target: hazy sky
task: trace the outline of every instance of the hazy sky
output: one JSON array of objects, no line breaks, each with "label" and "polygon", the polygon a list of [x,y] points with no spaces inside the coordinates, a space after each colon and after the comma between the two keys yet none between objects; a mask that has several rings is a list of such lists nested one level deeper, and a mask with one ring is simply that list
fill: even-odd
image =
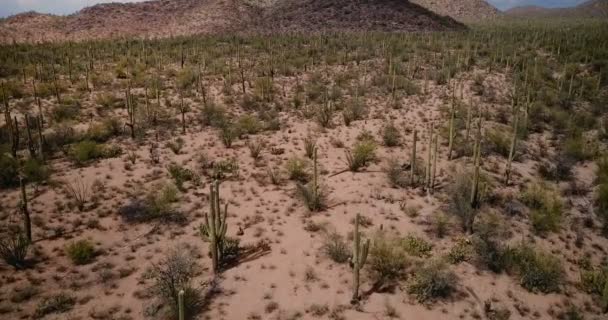
[{"label": "hazy sky", "polygon": [[[88,6],[98,3],[107,2],[138,2],[144,0],[0,0],[0,18],[18,13],[32,10],[44,13],[63,14],[69,14]],[[487,0],[500,9],[507,9],[515,6],[524,5],[531,5],[529,4],[551,7],[570,6],[586,1],[584,0]]]}]

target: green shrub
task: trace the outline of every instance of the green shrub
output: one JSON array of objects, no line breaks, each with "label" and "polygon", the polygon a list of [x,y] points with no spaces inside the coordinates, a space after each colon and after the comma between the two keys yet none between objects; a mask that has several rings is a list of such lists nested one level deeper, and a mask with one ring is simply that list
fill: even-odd
[{"label": "green shrub", "polygon": [[578,161],[582,161],[589,160],[592,158],[596,151],[593,145],[588,144],[584,139],[583,134],[574,134],[564,141],[562,145],[562,152],[567,156]]},{"label": "green shrub", "polygon": [[555,232],[559,230],[562,217],[563,204],[557,193],[544,185],[538,184],[532,184],[527,186],[526,190],[522,194],[522,201],[532,209],[531,216],[532,225],[536,233],[543,234],[547,232]]},{"label": "green shrub", "polygon": [[199,181],[199,177],[191,170],[175,163],[172,163],[167,166],[167,169],[175,184],[179,190],[183,190],[183,184],[188,181],[192,182],[197,185]]},{"label": "green shrub", "polygon": [[523,244],[511,250],[510,255],[511,265],[520,277],[520,282],[523,287],[532,292],[540,292],[545,293],[558,292],[564,280],[564,276],[563,263],[557,258],[547,253],[537,251],[531,247]]},{"label": "green shrub", "polygon": [[382,135],[383,141],[385,146],[390,147],[394,147],[399,145],[400,143],[401,136],[399,131],[397,127],[391,122],[388,123],[382,130]]},{"label": "green shrub", "polygon": [[0,187],[6,188],[11,187],[17,186],[19,183],[19,176],[18,178],[19,170],[19,161],[7,153],[2,153],[4,154],[0,154]]},{"label": "green shrub", "polygon": [[84,140],[72,146],[70,154],[71,158],[80,165],[82,165],[92,160],[97,159],[102,157],[103,155],[102,145],[96,143],[96,142],[88,140]]},{"label": "green shrub", "polygon": [[226,112],[225,109],[212,103],[208,103],[203,106],[202,111],[202,120],[204,125],[216,127],[221,127],[227,120]]},{"label": "green shrub", "polygon": [[349,170],[355,172],[362,168],[366,166],[375,159],[375,151],[376,147],[375,143],[371,140],[364,140],[356,143],[352,151],[346,149],[346,157]]},{"label": "green shrub", "polygon": [[81,109],[80,102],[67,100],[62,102],[62,104],[55,106],[51,112],[51,116],[54,122],[62,122],[68,120],[73,120],[77,118],[80,113],[80,107]]},{"label": "green shrub", "polygon": [[74,264],[78,265],[82,265],[90,263],[93,259],[95,255],[95,249],[93,243],[87,240],[81,240],[74,242],[70,243],[66,248],[66,252],[68,256]]},{"label": "green shrub", "polygon": [[223,159],[219,161],[213,162],[211,177],[215,179],[220,179],[218,180],[225,179],[231,177],[235,177],[239,175],[239,164],[237,158],[231,158],[227,159]]},{"label": "green shrub", "polygon": [[296,186],[298,194],[303,200],[307,208],[312,212],[316,212],[324,210],[327,206],[327,195],[324,188],[320,186],[314,186],[312,182],[305,185],[298,183]]},{"label": "green shrub", "polygon": [[506,133],[508,131],[497,129],[493,129],[488,131],[486,135],[487,140],[486,138],[487,144],[484,145],[490,150],[488,151],[495,153],[504,157],[508,157],[510,152],[511,142],[511,136]]},{"label": "green shrub", "polygon": [[413,235],[409,234],[404,238],[402,240],[402,244],[405,251],[410,255],[421,258],[425,257],[429,257],[431,255],[431,251],[433,247],[431,243],[420,237]]},{"label": "green shrub", "polygon": [[583,270],[581,273],[581,285],[584,290],[588,293],[599,297],[600,306],[604,312],[608,312],[608,265],[595,269],[591,270]]},{"label": "green shrub", "polygon": [[239,117],[236,125],[238,129],[239,134],[256,134],[261,131],[263,127],[257,117],[253,115],[244,115]]},{"label": "green shrub", "polygon": [[294,181],[304,182],[308,181],[309,177],[308,166],[308,162],[304,159],[294,156],[287,161],[286,166],[286,170],[288,174],[290,180],[296,180]]},{"label": "green shrub", "polygon": [[456,242],[451,248],[447,255],[447,260],[453,264],[457,264],[464,261],[468,261],[472,257],[473,253],[473,247],[472,242],[465,238],[459,238]]},{"label": "green shrub", "polygon": [[373,279],[378,283],[383,283],[400,279],[404,276],[407,263],[405,251],[404,251],[399,238],[389,236],[382,232],[380,232],[374,237],[370,251],[370,255],[368,259],[368,263]]},{"label": "green shrub", "polygon": [[343,238],[339,233],[335,232],[329,232],[325,237],[322,249],[325,254],[332,259],[335,263],[343,263],[347,262],[350,257],[350,247],[346,243]]},{"label": "green shrub", "polygon": [[232,146],[233,141],[240,135],[239,127],[229,122],[225,122],[220,128],[219,135],[222,142],[226,148],[231,148]]},{"label": "green shrub", "polygon": [[456,290],[457,280],[455,273],[448,269],[446,265],[439,260],[431,260],[416,270],[408,286],[408,293],[413,294],[419,302],[424,303],[440,298],[447,298]]},{"label": "green shrub", "polygon": [[22,171],[25,177],[28,182],[41,183],[45,182],[49,179],[50,175],[50,169],[39,160],[33,158],[29,158],[24,162],[22,167]]},{"label": "green shrub", "polygon": [[76,299],[70,295],[63,293],[62,293],[45,298],[37,305],[34,315],[34,318],[42,318],[49,314],[60,313],[64,313],[69,311],[73,308],[76,303]]}]

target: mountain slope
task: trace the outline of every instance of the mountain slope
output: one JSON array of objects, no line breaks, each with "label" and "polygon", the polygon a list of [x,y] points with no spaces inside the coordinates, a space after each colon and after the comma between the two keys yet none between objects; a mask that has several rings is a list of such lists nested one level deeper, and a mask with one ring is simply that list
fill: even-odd
[{"label": "mountain slope", "polygon": [[484,20],[493,18],[499,15],[500,13],[496,8],[484,0],[461,0],[457,1],[453,0],[412,0],[410,1],[424,7],[440,15],[449,16],[459,21]]},{"label": "mountain slope", "polygon": [[188,35],[202,33],[218,33],[238,30],[244,24],[250,21],[252,16],[260,9],[253,5],[240,0],[156,0],[136,3],[113,3],[101,4],[86,8],[69,16],[55,16],[32,13],[10,17],[0,23],[0,41],[4,42],[11,41],[5,37],[23,41],[37,42],[42,41],[75,40],[116,37],[122,36],[163,37],[178,35]]},{"label": "mountain slope", "polygon": [[401,31],[424,31],[461,29],[462,25],[450,18],[442,17],[406,0],[230,0],[154,0],[145,2],[131,3],[112,3],[95,5],[68,16],[58,16],[29,13],[17,15],[0,21],[0,42],[31,42],[77,40],[121,37],[126,36],[151,37],[163,37],[198,34],[214,34],[230,32],[264,32],[338,30]]},{"label": "mountain slope", "polygon": [[451,18],[447,17],[442,17],[418,5],[401,0],[284,0],[273,5],[258,22],[257,27],[263,31],[291,32],[336,30],[345,31],[367,30],[374,31],[422,31],[462,29],[464,26]]},{"label": "mountain slope", "polygon": [[571,8],[545,8],[534,6],[525,6],[513,8],[505,12],[508,16],[522,18],[603,18],[608,19],[608,0],[591,0]]}]

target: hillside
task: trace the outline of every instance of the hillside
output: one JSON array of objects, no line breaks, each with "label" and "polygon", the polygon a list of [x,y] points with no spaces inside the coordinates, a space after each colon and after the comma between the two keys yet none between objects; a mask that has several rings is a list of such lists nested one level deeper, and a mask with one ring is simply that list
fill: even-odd
[{"label": "hillside", "polygon": [[286,0],[282,1],[234,0],[155,0],[138,3],[112,3],[96,5],[67,16],[59,16],[40,14],[32,12],[13,16],[0,21],[0,42],[33,42],[111,38],[127,36],[154,37],[167,37],[181,35],[204,34],[216,34],[228,32],[260,32],[330,30],[419,31],[460,29],[462,25],[451,19],[439,16],[417,5],[401,0],[389,0],[356,2],[348,0],[321,1],[317,0],[299,1]]},{"label": "hillside", "polygon": [[13,40],[35,42],[46,41],[91,39],[124,36],[163,37],[204,33],[217,33],[235,31],[251,20],[251,16],[257,12],[258,8],[252,4],[239,0],[156,0],[137,3],[115,3],[101,4],[86,8],[69,16],[56,16],[33,13],[22,14],[5,19],[0,25],[0,41],[5,42]]},{"label": "hillside", "polygon": [[463,25],[450,18],[442,17],[418,5],[400,0],[359,1],[343,0],[286,0],[277,3],[268,10],[257,25],[260,30],[265,31],[293,32],[331,30],[351,31],[362,30],[387,31],[417,31],[461,29]]},{"label": "hillside", "polygon": [[443,0],[411,0],[412,3],[415,3],[443,16],[449,16],[459,21],[482,20],[493,18],[499,15],[500,13],[496,8],[484,0],[465,0],[461,1]]},{"label": "hillside", "polygon": [[526,18],[608,18],[608,0],[591,0],[571,8],[546,8],[535,6],[526,6],[516,7],[506,11],[505,13],[511,17]]}]

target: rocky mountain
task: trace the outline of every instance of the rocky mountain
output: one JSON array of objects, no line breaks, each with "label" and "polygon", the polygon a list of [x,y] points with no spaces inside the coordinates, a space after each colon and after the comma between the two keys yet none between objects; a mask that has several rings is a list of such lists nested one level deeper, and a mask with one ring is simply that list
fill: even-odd
[{"label": "rocky mountain", "polygon": [[500,11],[484,0],[411,0],[412,3],[415,3],[443,16],[449,16],[459,21],[463,21],[484,20],[494,18],[500,15]]},{"label": "rocky mountain", "polygon": [[112,3],[96,5],[67,16],[56,16],[31,12],[17,15],[0,20],[0,42],[36,42],[110,38],[128,36],[151,37],[163,37],[198,34],[215,34],[231,32],[275,32],[298,31],[302,32],[328,30],[417,31],[463,29],[463,25],[448,17],[442,17],[418,5],[405,0],[225,0],[153,0],[139,3]]},{"label": "rocky mountain", "polygon": [[401,0],[284,0],[278,2],[267,10],[258,24],[260,30],[265,31],[294,32],[332,30],[351,31],[362,30],[385,31],[417,31],[440,30],[451,30],[463,28],[463,25],[451,18],[441,16],[416,4]]},{"label": "rocky mountain", "polygon": [[516,7],[506,11],[505,13],[511,17],[526,18],[599,18],[608,19],[608,0],[591,0],[574,7],[568,8],[546,8],[534,6],[526,6]]}]

